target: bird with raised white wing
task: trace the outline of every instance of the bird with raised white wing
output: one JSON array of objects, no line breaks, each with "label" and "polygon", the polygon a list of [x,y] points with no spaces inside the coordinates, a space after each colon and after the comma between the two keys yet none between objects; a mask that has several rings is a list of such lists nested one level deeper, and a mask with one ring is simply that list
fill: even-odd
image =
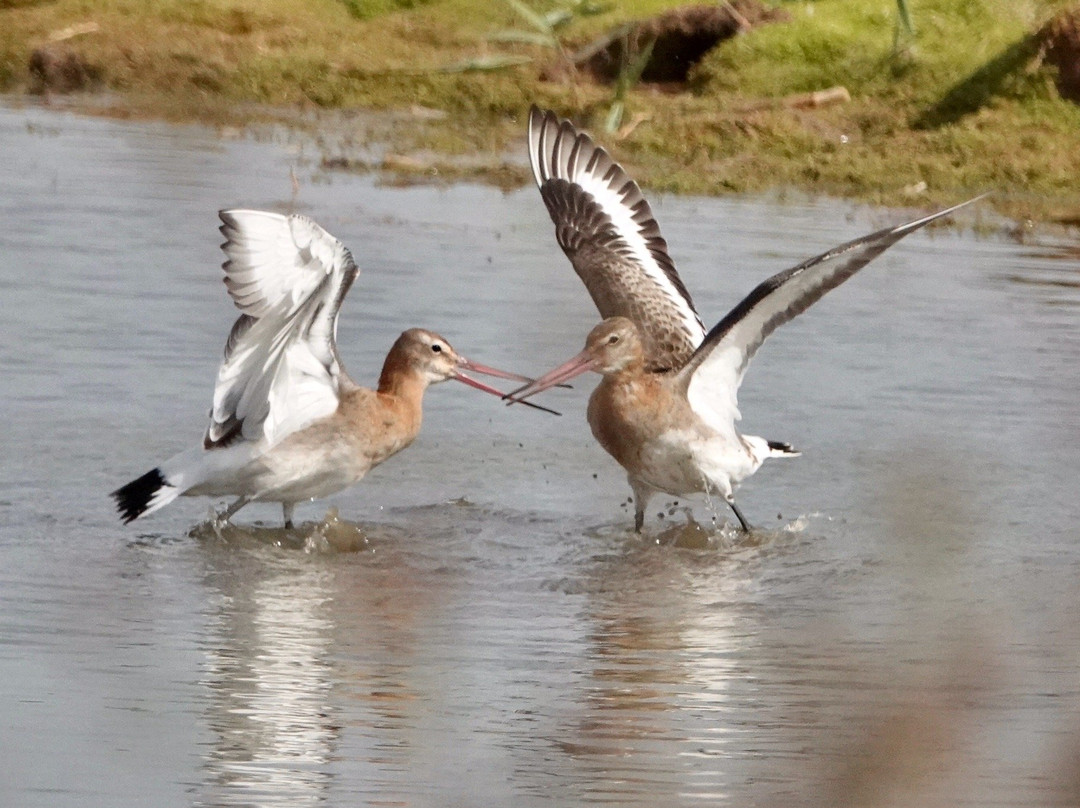
[{"label": "bird with raised white wing", "polygon": [[721,496],[729,504],[744,531],[751,527],[735,503],[734,490],[768,458],[799,455],[789,444],[738,433],[737,392],[749,362],[770,332],[797,316],[905,236],[975,200],[848,242],[765,280],[707,332],[679,275],[649,204],[632,178],[600,147],[568,121],[533,107],[528,118],[528,146],[533,175],[555,227],[556,239],[587,288],[603,319],[587,337],[585,349],[572,359],[509,395],[513,403],[592,369],[603,377],[589,399],[587,418],[596,439],[626,470],[635,501],[635,529],[642,530],[647,503],[657,491],[679,496],[697,493]]},{"label": "bird with raised white wing", "polygon": [[332,495],[360,481],[372,468],[411,444],[421,428],[423,395],[428,386],[452,378],[497,396],[503,393],[468,376],[469,371],[523,382],[529,379],[472,362],[459,355],[442,336],[416,327],[403,332],[387,354],[376,390],[357,385],[344,370],[335,340],[340,305],[359,272],[349,250],[310,218],[256,210],[222,210],[225,285],[240,313],[228,336],[213,395],[210,421],[201,444],[173,457],[111,494],[125,524],[153,512],[181,496],[236,497],[220,516],[227,520],[249,501],[281,502],[286,527],[291,527],[296,503]]}]

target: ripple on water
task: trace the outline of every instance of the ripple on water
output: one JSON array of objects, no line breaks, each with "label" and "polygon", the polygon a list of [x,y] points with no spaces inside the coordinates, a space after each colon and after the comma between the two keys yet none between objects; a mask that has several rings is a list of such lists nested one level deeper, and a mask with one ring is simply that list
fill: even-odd
[{"label": "ripple on water", "polygon": [[224,520],[214,513],[193,527],[188,533],[189,537],[204,541],[214,540],[230,544],[256,546],[266,546],[289,550],[300,550],[310,554],[357,553],[372,549],[367,533],[360,525],[342,519],[336,508],[330,508],[321,521],[301,523],[293,527],[263,525],[258,523],[246,524]]}]

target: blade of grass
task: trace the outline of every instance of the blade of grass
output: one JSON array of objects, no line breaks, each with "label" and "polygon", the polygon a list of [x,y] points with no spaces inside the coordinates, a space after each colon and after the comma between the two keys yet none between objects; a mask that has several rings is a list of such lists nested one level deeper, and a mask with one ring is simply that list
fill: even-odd
[{"label": "blade of grass", "polygon": [[616,81],[614,98],[605,121],[605,131],[610,134],[616,132],[621,124],[625,113],[626,97],[630,89],[636,85],[649,61],[655,44],[655,39],[651,39],[642,49],[633,61],[629,61],[629,35],[624,35],[622,67]]},{"label": "blade of grass", "polygon": [[907,0],[897,0],[898,14],[898,18],[906,34],[910,37],[914,37],[916,34],[908,6]]},{"label": "blade of grass", "polygon": [[555,34],[554,30],[545,16],[538,13],[524,3],[519,0],[505,0],[518,14],[537,30],[544,33],[550,38],[554,38]]}]

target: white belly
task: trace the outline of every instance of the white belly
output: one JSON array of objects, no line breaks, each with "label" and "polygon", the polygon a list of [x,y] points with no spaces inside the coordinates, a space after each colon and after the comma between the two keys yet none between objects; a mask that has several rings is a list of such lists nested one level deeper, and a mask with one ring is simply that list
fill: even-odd
[{"label": "white belly", "polygon": [[[284,502],[298,502],[332,495],[358,482],[372,466],[370,459],[356,452],[345,441],[331,441],[316,446],[287,440],[267,452],[259,452],[257,446],[242,444],[218,450],[198,450],[174,458],[164,469],[168,479],[182,489],[185,495],[226,496],[247,496],[256,500]],[[172,463],[177,467],[174,472],[169,468]]]},{"label": "white belly", "polygon": [[294,502],[329,496],[351,486],[360,481],[370,468],[370,464],[357,462],[355,453],[329,446],[321,447],[316,451],[272,452],[261,461],[266,470],[257,478],[257,487],[260,491],[256,498],[273,501]]},{"label": "white belly", "polygon": [[703,492],[717,493],[726,497],[740,481],[754,472],[760,464],[737,437],[733,440],[714,434],[704,437],[696,430],[670,430],[641,446],[640,465],[631,474],[654,488],[673,495],[684,495]]}]

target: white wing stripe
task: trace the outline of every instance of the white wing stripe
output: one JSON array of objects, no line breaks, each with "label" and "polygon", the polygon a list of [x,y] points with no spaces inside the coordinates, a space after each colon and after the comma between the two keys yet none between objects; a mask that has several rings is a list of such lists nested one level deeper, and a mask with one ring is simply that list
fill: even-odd
[{"label": "white wing stripe", "polygon": [[[646,200],[637,186],[601,147],[596,146],[587,134],[577,132],[569,122],[561,122],[551,113],[542,113],[534,107],[530,115],[529,139],[531,164],[538,187],[553,179],[562,179],[577,185],[595,201],[628,248],[625,258],[637,264],[668,300],[681,328],[697,346],[705,335],[705,328],[684,291],[674,282],[670,274],[675,272]],[[661,267],[652,249],[655,245],[660,250],[669,268]],[[651,231],[652,246],[646,236],[646,227]]]}]

